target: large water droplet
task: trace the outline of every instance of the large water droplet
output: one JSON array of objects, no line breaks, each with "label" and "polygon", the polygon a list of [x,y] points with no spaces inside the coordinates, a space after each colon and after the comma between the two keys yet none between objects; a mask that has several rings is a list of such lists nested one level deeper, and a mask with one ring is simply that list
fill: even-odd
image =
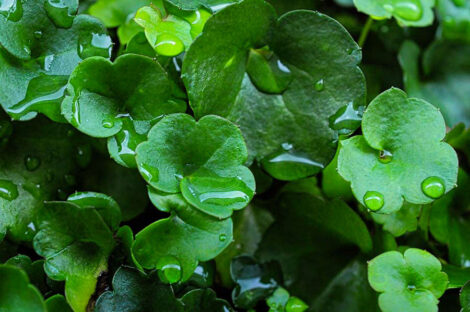
[{"label": "large water droplet", "polygon": [[385,4],[382,6],[385,10],[405,20],[412,21],[417,21],[422,17],[423,13],[423,9],[420,0],[395,0]]},{"label": "large water droplet", "polygon": [[[7,112],[15,119],[20,120],[26,120],[36,115],[36,112],[46,105],[49,107],[55,107],[60,108],[60,104],[64,96],[65,91],[68,78],[68,76],[47,75],[42,74],[34,78],[29,82],[26,94],[24,99],[11,107],[7,108]],[[50,67],[50,63],[46,66]]]},{"label": "large water droplet", "polygon": [[168,56],[175,56],[183,52],[184,50],[184,45],[182,41],[176,36],[171,34],[163,33],[158,36],[156,42],[154,46],[155,50],[159,55]]},{"label": "large water droplet", "polygon": [[350,133],[359,127],[361,122],[364,108],[362,105],[356,108],[354,102],[349,102],[348,104],[342,107],[333,115],[329,119],[329,124],[331,129],[336,130],[341,134],[348,134]]},{"label": "large water droplet", "polygon": [[386,164],[392,161],[393,156],[392,153],[386,150],[383,150],[379,152],[379,161],[382,163]]},{"label": "large water droplet", "polygon": [[324,81],[325,80],[321,79],[317,81],[314,86],[315,90],[321,92],[319,91],[323,91],[325,86],[324,85]]},{"label": "large water droplet", "polygon": [[440,198],[445,192],[445,184],[444,182],[441,178],[434,176],[426,178],[422,182],[421,187],[424,194],[429,197],[435,199]]},{"label": "large water droplet", "polygon": [[366,192],[363,198],[365,206],[372,211],[377,211],[381,209],[383,207],[384,203],[384,199],[383,195],[379,192],[373,191],[369,191],[367,192]]},{"label": "large water droplet", "polygon": [[288,67],[284,64],[281,61],[277,56],[270,51],[265,49],[261,49],[259,50],[251,50],[249,56],[246,69],[249,76],[256,88],[263,92],[267,93],[278,94],[283,92],[288,86],[292,79],[291,73]]},{"label": "large water droplet", "polygon": [[138,167],[139,171],[145,180],[150,183],[154,182],[158,182],[159,175],[159,171],[158,168],[152,166],[146,163],[142,162],[138,164]]},{"label": "large water droplet", "polygon": [[102,122],[102,126],[105,128],[109,129],[114,127],[114,121],[110,119],[104,119]]},{"label": "large water droplet", "polygon": [[22,17],[23,13],[22,3],[21,0],[0,0],[0,14],[4,16],[9,20],[15,22],[19,21]]},{"label": "large water droplet", "polygon": [[227,235],[225,234],[220,234],[219,237],[219,241],[224,242],[227,240]]},{"label": "large water droplet", "polygon": [[146,140],[146,136],[141,134],[137,133],[132,122],[129,118],[123,118],[123,126],[120,132],[117,133],[114,137],[110,139],[110,143],[108,144],[108,148],[110,148],[110,144],[112,143],[117,146],[117,153],[119,158],[123,163],[129,167],[136,167],[135,154],[135,150],[138,144]]},{"label": "large water droplet", "polygon": [[110,58],[113,45],[111,38],[107,34],[91,33],[87,33],[79,37],[78,53],[80,58],[84,59],[93,56],[101,56],[106,58]]},{"label": "large water droplet", "polygon": [[182,273],[181,266],[179,262],[175,257],[171,256],[166,256],[158,260],[157,267],[160,271],[158,272],[160,279],[164,282],[168,283],[173,284],[177,282],[181,279]]},{"label": "large water droplet", "polygon": [[24,158],[24,160],[25,166],[28,171],[33,171],[37,169],[40,165],[41,162],[39,158],[34,156],[28,155]]},{"label": "large water droplet", "polygon": [[193,39],[201,33],[206,22],[211,16],[210,12],[204,9],[197,9],[197,10],[188,15],[188,16],[184,17],[191,25],[191,35]]},{"label": "large water droplet", "polygon": [[10,201],[16,199],[18,196],[18,190],[16,184],[8,180],[2,180],[4,179],[0,180],[0,197]]},{"label": "large water droplet", "polygon": [[73,22],[77,9],[74,4],[74,0],[47,0],[44,5],[44,7],[48,16],[53,22],[57,27],[68,28],[72,26]]}]

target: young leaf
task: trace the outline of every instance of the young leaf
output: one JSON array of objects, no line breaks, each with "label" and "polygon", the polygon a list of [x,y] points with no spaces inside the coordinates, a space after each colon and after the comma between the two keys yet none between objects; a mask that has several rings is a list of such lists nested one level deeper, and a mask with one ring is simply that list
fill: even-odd
[{"label": "young leaf", "polygon": [[98,18],[106,25],[104,26],[111,28],[118,27],[117,33],[121,44],[127,44],[129,41],[136,33],[140,31],[140,27],[137,26],[133,20],[138,9],[151,3],[151,0],[134,0],[130,1],[126,0],[99,0],[89,7],[89,14]]},{"label": "young leaf", "polygon": [[[102,217],[111,214],[105,210],[100,211],[96,209],[85,208],[71,202],[50,202],[44,204],[44,208],[38,216],[38,226],[39,230],[34,239],[33,245],[36,252],[45,258],[45,271],[50,278],[60,281],[65,280],[65,292],[67,300],[74,311],[79,312],[85,311],[91,296],[94,292],[98,277],[107,267],[107,259],[115,244],[112,233]],[[107,206],[109,210],[114,209]]]},{"label": "young leaf", "polygon": [[[3,3],[0,16],[0,81],[0,103],[13,119],[20,120],[28,120],[34,118],[39,112],[56,121],[63,121],[60,111],[60,104],[63,98],[68,77],[80,61],[92,56],[110,57],[112,46],[112,42],[102,24],[95,18],[83,15],[75,16],[77,9],[78,1],[61,2],[61,7],[57,6],[53,0],[42,1],[30,0],[14,0]],[[5,8],[13,11],[5,15]]]},{"label": "young leaf", "polygon": [[162,202],[169,206],[159,209],[173,212],[169,218],[158,220],[145,228],[137,234],[132,249],[136,261],[146,269],[158,268],[161,272],[160,277],[170,283],[188,280],[196,268],[199,261],[207,261],[213,259],[229,245],[232,239],[233,226],[231,219],[219,220],[201,212],[188,204],[180,194],[160,194],[158,202]]},{"label": "young leaf", "polygon": [[157,274],[146,275],[134,268],[122,266],[118,269],[115,274],[112,281],[113,291],[105,291],[97,300],[94,311],[99,312],[111,312],[115,311],[138,312],[144,311],[179,312],[183,312],[183,304],[176,299],[171,287],[160,283]]},{"label": "young leaf", "polygon": [[383,213],[390,213],[398,211],[402,206],[404,201],[415,204],[427,204],[447,193],[456,186],[458,164],[457,155],[449,144],[442,142],[445,135],[445,124],[442,116],[436,108],[423,100],[408,97],[404,92],[398,89],[392,88],[382,93],[371,102],[364,114],[362,125],[363,136],[356,136],[350,139],[341,141],[342,146],[338,160],[338,171],[346,180],[351,182],[352,191],[357,200],[371,210]]},{"label": "young leaf", "polygon": [[374,290],[381,293],[379,297],[379,306],[383,312],[402,311],[430,311],[438,311],[437,307],[438,299],[444,294],[448,282],[447,275],[441,271],[441,265],[438,259],[426,251],[414,248],[406,249],[404,255],[397,251],[390,251],[382,254],[371,260],[368,265],[368,274],[369,282]]},{"label": "young leaf", "polygon": [[90,58],[80,63],[71,75],[67,88],[69,94],[62,103],[62,115],[77,129],[91,136],[102,138],[111,137],[123,129],[123,119],[130,119],[137,132],[144,135],[149,130],[151,121],[162,115],[177,112],[185,111],[185,103],[171,101],[171,86],[167,75],[160,65],[148,57],[130,54],[126,54],[119,57],[112,63],[106,59],[99,57]]},{"label": "young leaf", "polygon": [[238,210],[244,208],[254,195],[255,185],[254,177],[249,169],[243,165],[247,157],[247,150],[240,130],[230,122],[218,116],[207,116],[196,122],[191,116],[184,114],[174,114],[164,118],[155,125],[148,134],[148,140],[138,146],[136,158],[139,170],[146,181],[153,187],[160,191],[170,193],[181,193],[190,204],[201,211],[215,217],[226,218],[230,216],[233,210]]},{"label": "young leaf", "polygon": [[[470,125],[470,100],[467,95],[470,91],[470,60],[468,56],[470,53],[470,44],[465,44],[440,40],[442,41],[435,41],[423,54],[422,61],[420,58],[420,48],[413,42],[409,41],[405,41],[402,46],[398,56],[404,75],[404,80],[406,91],[412,96],[422,98],[428,101],[440,109],[448,125],[453,126],[460,122]],[[423,74],[420,73],[422,67]]]},{"label": "young leaf", "polygon": [[431,25],[434,19],[433,9],[435,2],[434,0],[358,0],[354,0],[354,4],[359,11],[369,15],[373,18],[379,20],[381,19],[394,17],[400,25],[405,26],[423,27]]},{"label": "young leaf", "polygon": [[2,295],[0,297],[0,306],[2,310],[16,312],[46,312],[46,306],[40,293],[29,281],[27,274],[20,268],[13,266],[2,264],[0,267],[0,276],[2,277],[0,281],[0,290]]},{"label": "young leaf", "polygon": [[[210,114],[214,114],[227,118],[239,126],[247,142],[249,153],[248,165],[256,159],[261,161],[265,170],[277,179],[292,180],[316,174],[330,162],[336,150],[337,131],[351,132],[359,125],[361,107],[364,106],[365,92],[364,77],[357,65],[361,58],[360,50],[349,34],[338,22],[320,13],[308,11],[295,11],[282,16],[277,22],[272,6],[261,0],[246,0],[224,9],[208,20],[202,34],[193,42],[184,59],[182,74],[191,106],[197,118]],[[283,89],[279,94],[268,94]],[[269,48],[261,48],[267,44]]]}]

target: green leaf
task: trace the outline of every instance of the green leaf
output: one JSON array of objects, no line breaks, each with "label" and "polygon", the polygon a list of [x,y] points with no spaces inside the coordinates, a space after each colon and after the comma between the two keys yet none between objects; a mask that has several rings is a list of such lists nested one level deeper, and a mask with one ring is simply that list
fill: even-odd
[{"label": "green leaf", "polygon": [[37,229],[35,217],[44,200],[54,200],[60,193],[69,192],[73,186],[69,184],[76,173],[77,169],[78,152],[77,145],[83,141],[82,137],[77,135],[70,126],[50,122],[44,118],[39,118],[27,123],[15,123],[12,129],[13,133],[7,144],[0,153],[0,239],[4,233],[8,233],[8,237],[14,241],[31,241]]},{"label": "green leaf", "polygon": [[189,1],[183,0],[168,0],[166,1],[182,10],[186,10],[188,11],[195,10],[201,7],[204,7],[213,11],[217,11],[239,1],[240,0],[193,0]]},{"label": "green leaf", "polygon": [[106,214],[95,209],[81,207],[71,202],[50,202],[45,204],[44,208],[38,216],[38,226],[39,230],[34,239],[33,245],[36,252],[45,258],[45,271],[50,278],[60,281],[65,280],[65,292],[67,300],[74,311],[79,312],[85,311],[91,296],[94,292],[98,277],[107,267],[107,259],[115,244],[112,233],[101,216]]},{"label": "green leaf", "polygon": [[41,1],[31,0],[13,0],[3,4],[8,8],[9,4],[14,13],[0,14],[0,81],[0,103],[13,119],[20,120],[28,120],[34,118],[38,113],[42,113],[55,121],[63,121],[60,111],[60,104],[63,98],[68,77],[78,63],[88,57],[97,55],[109,58],[111,53],[112,42],[102,24],[95,18],[83,15],[75,16],[79,1],[62,1],[59,7],[54,0]]},{"label": "green leaf", "polygon": [[455,288],[460,288],[464,286],[469,280],[470,282],[470,268],[463,268],[449,264],[443,264],[443,271],[448,275],[449,283],[447,286],[448,289]]},{"label": "green leaf", "polygon": [[470,42],[470,2],[466,1],[452,0],[438,0],[436,6],[437,12],[440,22],[440,34],[443,38],[453,40],[461,40]]},{"label": "green leaf", "polygon": [[185,294],[181,299],[185,306],[184,312],[232,312],[234,311],[228,302],[222,299],[217,298],[215,292],[211,289],[195,289]]},{"label": "green leaf", "polygon": [[243,165],[247,157],[246,145],[238,128],[229,121],[217,116],[207,116],[196,122],[191,116],[184,114],[174,114],[164,118],[155,125],[148,134],[148,140],[138,146],[136,158],[139,170],[146,181],[153,187],[160,191],[170,193],[181,193],[190,204],[201,211],[215,217],[226,218],[230,216],[233,210],[238,210],[244,208],[254,195],[255,185],[254,177],[248,168]]},{"label": "green leaf", "polygon": [[160,282],[156,274],[147,275],[133,268],[123,266],[118,269],[115,274],[112,281],[113,291],[107,291],[100,295],[96,303],[94,312],[100,312],[124,311],[129,312],[151,311],[172,312],[183,312],[183,304],[176,299],[171,287]]},{"label": "green leaf", "polygon": [[71,76],[67,87],[68,95],[62,103],[62,112],[67,121],[81,131],[89,135],[101,138],[110,137],[117,134],[123,130],[124,119],[130,119],[137,132],[144,135],[149,130],[152,121],[164,114],[185,111],[185,104],[171,100],[171,86],[167,75],[159,64],[148,57],[130,54],[126,54],[119,57],[112,63],[106,59],[99,57],[90,58],[82,62],[74,71]]},{"label": "green leaf", "polygon": [[470,44],[466,44],[444,41],[435,41],[422,55],[422,59],[420,59],[420,49],[416,44],[410,41],[404,42],[400,50],[399,56],[399,60],[404,73],[404,79],[406,91],[412,96],[422,98],[428,101],[440,109],[448,125],[453,126],[460,122],[470,125],[470,100],[467,95],[470,89],[470,61],[468,57],[470,50]]},{"label": "green leaf", "polygon": [[[227,118],[239,126],[247,142],[249,152],[248,165],[255,160],[261,161],[264,169],[274,177],[283,180],[293,180],[318,173],[333,158],[336,148],[338,131],[350,132],[359,125],[361,107],[365,105],[365,86],[363,74],[357,66],[361,58],[360,50],[349,34],[338,22],[320,13],[307,11],[296,11],[286,14],[277,21],[272,7],[262,0],[246,0],[224,9],[208,20],[202,34],[193,42],[184,59],[182,74],[191,106],[197,119],[211,113]],[[279,95],[268,93],[285,88]],[[262,47],[267,44],[270,50]],[[291,82],[286,85],[286,78]]]},{"label": "green leaf", "polygon": [[404,201],[415,204],[427,204],[448,192],[456,186],[458,164],[457,155],[449,144],[442,142],[445,135],[445,124],[442,116],[437,109],[425,101],[415,98],[408,98],[404,92],[398,89],[392,88],[382,93],[371,102],[364,114],[362,125],[362,134],[341,142],[342,146],[338,160],[338,166],[339,172],[346,180],[351,182],[352,191],[357,200],[371,210],[383,213],[390,213],[398,211],[402,206]]},{"label": "green leaf", "polygon": [[462,307],[462,308],[461,312],[469,312],[470,310],[470,282],[466,284],[465,284],[460,293],[460,303]]},{"label": "green leaf", "polygon": [[436,0],[358,0],[354,0],[354,4],[359,11],[369,15],[373,18],[379,20],[394,17],[400,25],[405,26],[423,27],[431,25],[434,19],[433,8]]},{"label": "green leaf", "polygon": [[68,304],[66,300],[63,295],[57,294],[48,298],[45,302],[47,309],[48,312],[73,312],[73,311]]},{"label": "green leaf", "polygon": [[48,287],[46,284],[46,276],[43,268],[44,262],[43,260],[37,260],[32,262],[31,258],[25,255],[19,254],[7,260],[5,264],[18,267],[19,268],[26,272],[32,285],[34,285],[37,289],[43,293],[47,293]]},{"label": "green leaf", "polygon": [[2,294],[0,298],[0,306],[2,310],[10,312],[46,312],[46,306],[40,293],[29,281],[27,274],[21,269],[17,267],[8,265],[0,265],[0,276],[2,276],[0,283],[0,290]]},{"label": "green leaf", "polygon": [[125,0],[100,0],[91,5],[88,11],[90,15],[94,16],[102,20],[106,27],[113,28],[118,26],[118,33],[120,44],[127,44],[129,41],[140,29],[133,20],[138,9],[151,3],[151,0],[135,0],[131,1]]},{"label": "green leaf", "polygon": [[395,236],[395,237],[399,237],[407,232],[411,232],[416,230],[418,225],[418,218],[421,212],[421,206],[407,203],[405,203],[399,210],[393,213],[389,214],[385,214],[371,213],[373,220],[379,224],[383,224],[383,229],[389,232]]},{"label": "green leaf", "polygon": [[231,219],[219,220],[199,211],[188,204],[180,194],[157,194],[159,200],[167,204],[168,208],[158,208],[162,210],[172,211],[172,215],[168,218],[158,220],[145,228],[137,234],[132,249],[136,261],[146,269],[152,269],[156,268],[161,271],[160,277],[167,282],[174,283],[180,281],[185,281],[190,278],[197,266],[199,261],[207,261],[213,259],[229,245],[232,239],[233,225]]},{"label": "green leaf", "polygon": [[438,259],[426,251],[414,248],[406,249],[403,255],[397,251],[390,251],[382,254],[371,260],[368,264],[368,276],[369,282],[374,290],[381,293],[379,297],[379,306],[383,312],[402,310],[403,311],[438,311],[437,306],[438,300],[445,292],[448,281],[447,275],[441,271],[441,265]]},{"label": "green leaf", "polygon": [[433,204],[430,212],[429,223],[430,231],[434,238],[439,242],[447,245],[449,252],[449,259],[452,264],[464,267],[468,267],[470,263],[470,246],[466,243],[470,238],[470,220],[466,215],[470,202],[468,198],[468,188],[470,184],[470,178],[463,170],[459,170],[458,187],[446,196],[437,201]]}]

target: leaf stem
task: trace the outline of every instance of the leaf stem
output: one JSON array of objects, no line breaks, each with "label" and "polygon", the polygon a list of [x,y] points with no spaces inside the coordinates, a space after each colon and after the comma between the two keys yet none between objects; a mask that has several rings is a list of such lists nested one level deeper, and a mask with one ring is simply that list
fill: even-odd
[{"label": "leaf stem", "polygon": [[358,41],[358,45],[362,48],[367,38],[371,27],[373,23],[373,19],[369,16],[362,30]]}]

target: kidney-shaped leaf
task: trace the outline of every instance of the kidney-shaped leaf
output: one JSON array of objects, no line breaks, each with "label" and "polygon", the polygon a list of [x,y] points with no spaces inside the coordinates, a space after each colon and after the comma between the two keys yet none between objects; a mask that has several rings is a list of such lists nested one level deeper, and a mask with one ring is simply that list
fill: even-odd
[{"label": "kidney-shaped leaf", "polygon": [[232,241],[233,224],[231,219],[218,220],[191,207],[180,194],[162,195],[153,194],[160,197],[160,201],[156,200],[154,202],[164,202],[169,205],[168,209],[172,211],[172,215],[168,218],[162,219],[148,226],[136,235],[135,243],[132,248],[133,255],[138,263],[147,269],[158,268],[161,272],[160,276],[163,280],[173,283],[189,279],[198,265],[198,261],[207,261],[213,259],[225,249]]},{"label": "kidney-shaped leaf", "polygon": [[339,156],[338,165],[339,172],[346,180],[351,182],[351,186],[356,199],[372,211],[379,211],[383,213],[391,213],[401,209],[404,200],[414,204],[426,204],[443,195],[455,187],[457,181],[458,161],[456,153],[451,146],[442,141],[446,130],[444,120],[438,109],[425,101],[415,98],[408,98],[404,92],[398,89],[392,88],[377,96],[369,105],[364,114],[362,125],[363,135],[341,141],[342,145]]},{"label": "kidney-shaped leaf", "polygon": [[222,116],[236,123],[240,128],[247,142],[249,153],[248,165],[255,160],[261,161],[264,169],[274,177],[283,180],[293,180],[317,173],[329,163],[335,154],[337,142],[337,132],[353,130],[359,126],[361,108],[364,104],[365,84],[363,74],[357,65],[361,58],[360,49],[344,28],[336,21],[320,13],[309,11],[296,11],[288,13],[277,20],[273,8],[263,0],[246,0],[221,10],[208,20],[201,35],[193,42],[184,59],[182,77],[187,89],[191,107],[197,118],[210,114]]},{"label": "kidney-shaped leaf", "polygon": [[254,177],[249,169],[243,165],[247,157],[247,149],[240,130],[233,124],[226,119],[216,116],[207,116],[196,122],[191,116],[184,114],[174,114],[164,118],[155,125],[148,134],[148,141],[140,144],[137,149],[137,162],[139,170],[146,181],[153,187],[161,191],[169,193],[181,193],[188,202],[198,209],[210,215],[221,218],[229,217],[233,210],[238,210],[244,208],[254,195],[255,185]]},{"label": "kidney-shaped leaf", "polygon": [[441,265],[438,259],[426,251],[414,248],[406,249],[404,255],[397,251],[390,251],[382,254],[371,260],[368,265],[368,276],[369,282],[373,289],[382,294],[379,297],[379,306],[383,312],[402,311],[414,312],[427,311],[438,311],[437,305],[438,298],[442,296],[446,289],[448,281],[447,275],[441,271]]},{"label": "kidney-shaped leaf", "polygon": [[60,116],[60,104],[64,96],[65,86],[70,74],[80,61],[91,56],[111,57],[112,42],[102,24],[95,18],[84,15],[75,16],[79,1],[61,1],[59,6],[54,0],[41,1],[31,0],[13,0],[1,3],[0,26],[0,94],[0,103],[13,119],[27,120],[35,117],[39,111],[55,121],[62,121],[64,117]]},{"label": "kidney-shaped leaf", "polygon": [[[115,244],[112,233],[98,211],[84,206],[80,206],[71,202],[47,202],[38,217],[38,225],[39,231],[34,238],[33,245],[36,252],[45,258],[45,271],[50,278],[61,281],[66,280],[65,291],[67,300],[72,308],[77,312],[85,311],[91,296],[94,292],[98,277],[107,267],[107,259]],[[100,212],[107,216],[111,214]]]}]

